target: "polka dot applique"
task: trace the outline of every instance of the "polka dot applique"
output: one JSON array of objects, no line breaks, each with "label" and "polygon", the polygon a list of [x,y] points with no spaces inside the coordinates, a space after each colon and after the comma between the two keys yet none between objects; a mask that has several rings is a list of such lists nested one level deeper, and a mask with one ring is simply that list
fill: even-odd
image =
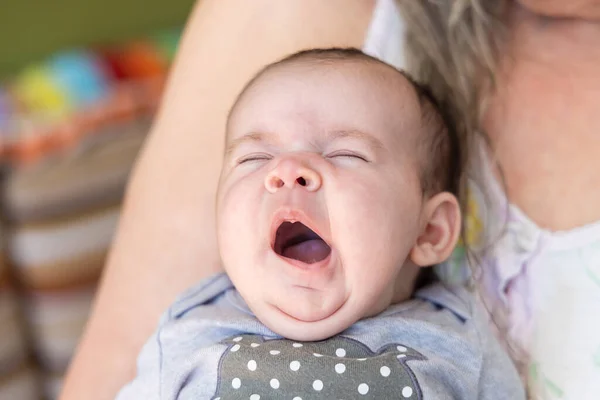
[{"label": "polka dot applique", "polygon": [[210,399],[221,399],[264,400],[271,398],[294,400],[308,400],[313,397],[321,397],[334,400],[364,399],[369,398],[385,399],[398,398],[406,400],[417,400],[423,396],[419,383],[411,372],[411,364],[408,360],[428,360],[424,356],[404,343],[372,344],[377,350],[373,350],[357,339],[338,336],[316,342],[306,342],[248,334],[237,334],[241,340],[234,336],[223,340],[222,355],[219,361],[218,384]]},{"label": "polka dot applique", "polygon": [[369,391],[369,386],[365,383],[363,383],[358,386],[358,390],[359,394],[364,395],[366,395]]},{"label": "polka dot applique", "polygon": [[336,373],[341,374],[343,374],[346,370],[346,366],[344,364],[340,363],[339,363],[335,365],[335,369]]},{"label": "polka dot applique", "polygon": [[322,390],[324,386],[322,381],[320,380],[315,380],[312,385],[314,390],[316,391],[320,391]]},{"label": "polka dot applique", "polygon": [[294,371],[298,371],[300,368],[300,362],[298,361],[292,361],[290,364],[290,370]]},{"label": "polka dot applique", "polygon": [[232,340],[235,342],[240,342],[243,338],[241,337],[237,337]]},{"label": "polka dot applique", "polygon": [[384,377],[388,377],[390,375],[391,371],[391,369],[390,368],[386,366],[382,366],[380,369],[380,374]]}]

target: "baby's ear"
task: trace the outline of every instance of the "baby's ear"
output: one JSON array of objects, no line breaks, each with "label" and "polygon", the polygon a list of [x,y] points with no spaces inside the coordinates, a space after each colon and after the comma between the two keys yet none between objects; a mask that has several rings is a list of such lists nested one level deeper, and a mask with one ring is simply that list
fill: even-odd
[{"label": "baby's ear", "polygon": [[448,192],[443,192],[434,196],[427,201],[423,209],[422,218],[422,230],[410,254],[410,258],[412,262],[419,266],[431,266],[445,261],[452,253],[459,237],[461,228],[461,214],[458,202],[455,196]]}]

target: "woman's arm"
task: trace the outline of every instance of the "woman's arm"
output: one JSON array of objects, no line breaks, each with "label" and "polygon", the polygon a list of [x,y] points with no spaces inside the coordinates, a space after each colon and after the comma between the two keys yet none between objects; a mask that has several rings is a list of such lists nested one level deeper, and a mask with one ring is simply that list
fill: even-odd
[{"label": "woman's arm", "polygon": [[162,106],[130,182],[119,227],[89,323],[67,377],[61,400],[89,400],[112,399],[120,387],[134,376],[136,355],[155,327],[159,316],[178,293],[195,282],[221,269],[216,243],[214,200],[222,156],[226,115],[234,98],[251,76],[262,66],[290,53],[309,47],[361,46],[370,21],[374,0],[203,0],[198,2],[188,24]]}]

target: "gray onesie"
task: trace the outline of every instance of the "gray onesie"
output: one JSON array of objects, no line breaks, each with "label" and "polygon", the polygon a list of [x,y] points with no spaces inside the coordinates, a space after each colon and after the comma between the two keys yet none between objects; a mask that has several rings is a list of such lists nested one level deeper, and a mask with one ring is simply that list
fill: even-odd
[{"label": "gray onesie", "polygon": [[525,399],[524,391],[516,371],[509,359],[488,329],[486,320],[470,294],[461,288],[450,288],[438,283],[419,290],[412,300],[392,306],[375,317],[361,320],[340,334],[320,342],[294,342],[278,336],[257,320],[225,274],[219,274],[206,280],[189,290],[173,304],[162,318],[158,329],[144,347],[138,360],[138,377],[119,392],[118,400],[191,399],[248,399],[255,400],[278,399],[300,400],[319,399]]}]

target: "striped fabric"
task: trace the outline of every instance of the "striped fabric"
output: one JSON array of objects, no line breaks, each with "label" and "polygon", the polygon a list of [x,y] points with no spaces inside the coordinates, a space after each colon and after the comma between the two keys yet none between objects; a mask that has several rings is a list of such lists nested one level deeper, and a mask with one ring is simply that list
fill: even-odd
[{"label": "striped fabric", "polygon": [[19,306],[14,288],[10,279],[6,260],[2,245],[4,237],[0,231],[0,279],[0,400],[34,400],[39,398],[34,365],[29,361],[24,326],[20,317]]},{"label": "striped fabric", "polygon": [[[121,201],[129,173],[149,126],[149,117],[114,126],[114,131],[91,136],[71,151],[48,158],[41,163],[31,164],[10,171],[5,181],[5,217],[8,222],[5,231],[6,254],[11,268],[10,273],[18,283],[22,306],[20,315],[29,334],[27,344],[36,363],[30,366],[25,363],[24,352],[15,350],[24,347],[24,337],[16,321],[19,314],[8,299],[7,291],[0,288],[0,331],[0,338],[0,392],[0,399],[40,399],[35,393],[38,387],[46,399],[56,399],[60,390],[63,376],[77,344],[87,319],[95,289],[119,218]],[[39,381],[36,387],[33,373],[39,371]],[[4,320],[11,321],[13,328],[8,328]],[[6,386],[6,396],[1,390]],[[10,345],[4,338],[10,338]],[[32,393],[26,393],[27,387]]]}]

